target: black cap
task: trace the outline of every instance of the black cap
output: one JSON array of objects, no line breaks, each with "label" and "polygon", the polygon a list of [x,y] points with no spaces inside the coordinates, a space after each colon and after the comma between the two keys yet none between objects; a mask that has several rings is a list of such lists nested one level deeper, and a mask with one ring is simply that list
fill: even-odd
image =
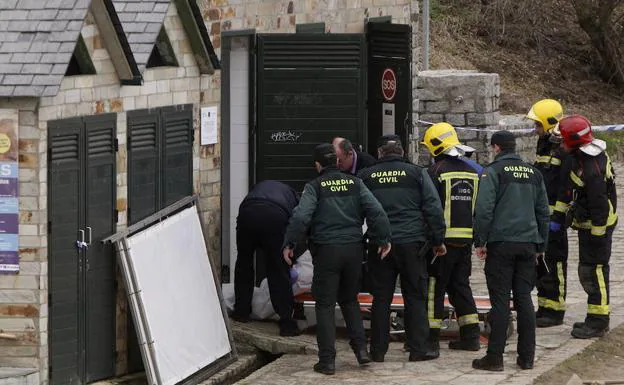
[{"label": "black cap", "polygon": [[490,143],[492,145],[497,145],[504,151],[511,151],[515,150],[516,140],[515,142],[515,137],[512,133],[508,131],[501,130],[497,131],[492,135]]},{"label": "black cap", "polygon": [[387,135],[381,136],[378,140],[377,144],[377,148],[381,147],[389,143],[393,142],[401,146],[401,140],[400,136],[392,134],[391,135]]},{"label": "black cap", "polygon": [[336,154],[335,149],[333,145],[328,143],[324,143],[315,147],[314,152],[314,161],[320,163],[324,167],[334,164],[336,164]]}]

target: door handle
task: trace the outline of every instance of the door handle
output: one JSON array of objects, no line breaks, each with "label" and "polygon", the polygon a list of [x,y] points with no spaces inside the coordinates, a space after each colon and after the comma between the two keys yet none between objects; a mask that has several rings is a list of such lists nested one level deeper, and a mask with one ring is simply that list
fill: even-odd
[{"label": "door handle", "polygon": [[90,227],[86,227],[88,236],[88,240],[86,242],[87,245],[91,245],[92,241],[92,228]]},{"label": "door handle", "polygon": [[78,230],[79,235],[79,239],[77,240],[76,241],[76,246],[79,250],[88,248],[88,244],[85,243],[85,231],[83,230]]}]

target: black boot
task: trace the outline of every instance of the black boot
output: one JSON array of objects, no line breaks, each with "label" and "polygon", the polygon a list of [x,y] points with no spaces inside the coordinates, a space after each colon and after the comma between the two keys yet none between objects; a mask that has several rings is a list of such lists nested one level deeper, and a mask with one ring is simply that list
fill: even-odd
[{"label": "black boot", "polygon": [[364,347],[365,348],[358,349],[354,351],[357,360],[359,365],[365,365],[371,362],[372,361],[370,356],[368,353],[366,348]]},{"label": "black boot", "polygon": [[536,326],[539,328],[544,328],[561,325],[563,324],[563,319],[555,318],[544,316],[536,318]]},{"label": "black boot", "polygon": [[476,339],[470,339],[454,341],[450,341],[449,344],[449,349],[456,350],[474,351],[478,351],[480,348],[480,342],[478,338],[474,338]]},{"label": "black boot", "polygon": [[473,368],[476,369],[491,371],[503,371],[504,369],[502,356],[498,357],[490,354],[485,354],[487,355],[481,358],[482,359],[477,359],[473,360],[472,365]]},{"label": "black boot", "polygon": [[371,352],[370,355],[372,361],[377,362],[384,362],[385,358],[383,354],[379,353]]},{"label": "black boot", "polygon": [[293,320],[282,321],[280,320],[279,324],[280,332],[280,336],[287,337],[291,337],[298,336],[302,334],[302,331],[298,328],[297,323]]},{"label": "black boot", "polygon": [[575,322],[573,325],[573,329],[579,328],[583,328],[585,326],[585,322]]},{"label": "black boot", "polygon": [[315,364],[313,368],[315,372],[316,372],[327,375],[331,375],[335,374],[335,363],[327,363],[319,361],[317,364]]},{"label": "black boot", "polygon": [[585,324],[581,327],[573,328],[571,335],[576,338],[583,339],[587,339],[599,337],[603,337],[608,329],[609,328],[595,328],[591,327]]},{"label": "black boot", "polygon": [[409,357],[409,361],[411,362],[426,361],[436,359],[439,357],[439,351],[428,351],[424,354],[420,353],[410,352]]},{"label": "black boot", "polygon": [[518,355],[516,363],[519,367],[524,370],[534,369],[533,368],[533,364],[534,366],[533,360],[524,359],[519,356]]},{"label": "black boot", "polygon": [[439,355],[440,346],[439,341],[439,333],[438,335],[432,334],[430,332],[430,334],[427,341],[427,348],[431,353]]},{"label": "black boot", "polygon": [[237,322],[243,323],[247,323],[250,322],[250,318],[249,315],[242,315],[238,313],[234,312],[233,312],[230,317],[233,320]]}]

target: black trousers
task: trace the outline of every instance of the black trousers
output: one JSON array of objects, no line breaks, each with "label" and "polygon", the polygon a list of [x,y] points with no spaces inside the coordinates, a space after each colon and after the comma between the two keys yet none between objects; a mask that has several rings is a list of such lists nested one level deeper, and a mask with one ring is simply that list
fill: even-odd
[{"label": "black trousers", "polygon": [[396,285],[397,277],[400,273],[401,290],[405,305],[405,324],[407,344],[411,352],[418,354],[425,354],[427,350],[426,346],[429,330],[426,305],[427,285],[427,261],[426,256],[418,256],[423,244],[423,242],[404,244],[393,244],[391,253],[382,260],[377,252],[377,246],[369,248],[369,263],[373,298],[371,328],[371,353],[383,355],[388,351],[389,337],[390,309]]},{"label": "black trousers", "polygon": [[259,203],[245,206],[239,211],[237,219],[236,238],[238,253],[235,269],[235,301],[234,312],[241,316],[248,316],[251,312],[251,307],[254,284],[254,252],[259,249],[263,250],[271,301],[273,306],[280,319],[280,323],[292,322],[293,308],[293,295],[289,272],[289,267],[283,259],[282,252],[282,245],[286,228],[288,223],[288,217],[284,211],[270,203]]},{"label": "black trousers", "polygon": [[588,326],[598,329],[603,329],[609,326],[609,316],[610,312],[609,303],[609,276],[610,270],[609,263],[611,254],[612,238],[614,227],[610,227],[602,238],[593,236],[589,230],[579,230],[578,234],[579,240],[579,278],[584,290],[588,296],[587,304],[588,304],[585,322]]},{"label": "black trousers", "polygon": [[433,264],[428,264],[429,279],[428,296],[428,313],[430,333],[430,338],[435,339],[439,337],[442,320],[444,313],[444,305],[445,291],[449,296],[449,300],[455,310],[460,328],[460,334],[462,341],[479,338],[479,318],[469,280],[472,266],[471,261],[471,245],[459,246],[447,245],[447,254],[436,258]]},{"label": "black trousers", "polygon": [[549,232],[548,245],[545,255],[544,262],[538,260],[537,271],[537,284],[538,306],[537,317],[545,317],[562,320],[565,313],[567,285],[568,236],[565,230],[555,232]]},{"label": "black trousers", "polygon": [[335,305],[339,304],[347,329],[351,346],[354,351],[366,348],[366,339],[359,304],[357,297],[359,292],[363,249],[363,243],[352,243],[337,245],[327,245],[313,244],[310,249],[313,259],[314,270],[312,287],[312,291],[315,301],[315,311],[317,322],[317,342],[319,350],[319,362],[333,363],[336,355],[335,344],[336,335],[335,316]]},{"label": "black trousers", "polygon": [[485,265],[485,271],[488,290],[492,306],[489,319],[491,327],[491,332],[489,338],[488,354],[502,357],[505,346],[510,313],[509,303],[510,299],[510,293],[513,289],[513,296],[514,306],[517,312],[518,340],[517,352],[520,357],[529,362],[533,362],[535,351],[535,331],[536,325],[534,309],[531,296],[531,292],[535,286],[536,274],[536,245],[532,243],[496,242],[487,244],[487,257]]}]

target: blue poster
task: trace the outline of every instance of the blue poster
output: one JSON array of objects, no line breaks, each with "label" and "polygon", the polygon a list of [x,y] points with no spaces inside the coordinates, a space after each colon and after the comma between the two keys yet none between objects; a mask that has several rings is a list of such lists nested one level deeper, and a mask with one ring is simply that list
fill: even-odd
[{"label": "blue poster", "polygon": [[19,201],[18,189],[19,185],[18,144],[18,111],[13,109],[0,109],[0,273],[19,273]]}]

